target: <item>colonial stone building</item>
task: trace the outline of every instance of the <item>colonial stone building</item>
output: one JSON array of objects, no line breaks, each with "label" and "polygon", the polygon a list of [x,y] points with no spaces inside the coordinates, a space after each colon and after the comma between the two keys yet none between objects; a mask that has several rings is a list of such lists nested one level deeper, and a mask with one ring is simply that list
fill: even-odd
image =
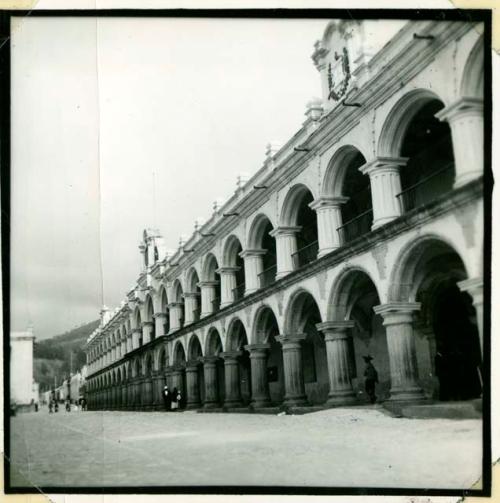
[{"label": "colonial stone building", "polygon": [[223,204],[215,203],[211,218],[205,224],[196,223],[191,237],[180,241],[178,250],[169,254],[157,230],[145,230],[140,248],[144,263],[136,284],[116,311],[102,310],[101,325],[87,341],[87,390],[90,409],[161,409],[161,391],[166,382],[183,390],[189,408],[293,406],[365,402],[363,356],[371,355],[380,377],[376,395],[383,400],[463,400],[480,397],[483,325],[483,91],[484,43],[481,23],[422,21],[403,23],[385,40],[389,24],[373,21],[332,21],[311,56],[322,80],[323,98],[309,102],[303,127],[283,146],[269,144],[264,165],[248,180],[239,179],[235,193]]}]

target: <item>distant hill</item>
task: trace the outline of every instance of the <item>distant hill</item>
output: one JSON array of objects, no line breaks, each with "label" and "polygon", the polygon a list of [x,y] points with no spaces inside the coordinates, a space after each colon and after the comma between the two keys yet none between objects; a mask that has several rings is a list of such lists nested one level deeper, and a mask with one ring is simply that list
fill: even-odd
[{"label": "distant hill", "polygon": [[35,341],[34,350],[34,377],[36,381],[40,383],[41,390],[45,390],[53,387],[56,382],[58,386],[68,375],[71,371],[75,372],[83,366],[86,362],[86,357],[83,349],[86,343],[88,336],[99,326],[99,320],[96,320],[54,337],[40,341]]}]

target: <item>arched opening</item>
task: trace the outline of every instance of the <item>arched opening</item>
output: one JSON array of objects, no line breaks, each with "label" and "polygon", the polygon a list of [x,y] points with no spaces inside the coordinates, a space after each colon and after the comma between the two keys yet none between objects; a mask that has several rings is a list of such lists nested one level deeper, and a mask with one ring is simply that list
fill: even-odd
[{"label": "arched opening", "polygon": [[[192,311],[189,313],[191,321],[195,322],[199,321],[201,314],[201,309],[200,305],[201,297],[201,289],[199,285],[200,282],[198,274],[194,267],[189,270],[187,277],[187,291],[185,295],[186,299],[186,316],[188,316],[188,310]],[[189,302],[187,302],[187,298],[190,298]]]},{"label": "arched opening", "polygon": [[142,321],[140,311],[137,307],[135,317],[135,321],[137,333],[138,347],[141,347],[143,344],[143,340]]},{"label": "arched opening", "polygon": [[244,297],[245,289],[245,277],[244,260],[240,255],[242,251],[242,247],[239,239],[235,236],[231,236],[226,243],[224,257],[224,267],[234,268],[234,286],[231,290],[232,296],[232,302],[237,301]]},{"label": "arched opening", "polygon": [[182,286],[178,279],[174,281],[173,290],[173,302],[177,305],[178,309],[178,325],[180,329],[184,326],[185,314],[185,307],[183,295],[183,291]]},{"label": "arched opening", "polygon": [[375,390],[378,400],[388,399],[391,385],[390,365],[386,334],[382,317],[374,312],[374,307],[380,304],[379,296],[374,283],[366,272],[356,269],[352,269],[343,274],[336,283],[333,288],[330,304],[329,318],[338,321],[349,320],[355,323],[351,332],[352,337],[348,339],[349,346],[350,376],[355,393],[364,401],[368,402],[370,398],[366,395],[364,377],[365,362],[364,357],[369,355],[373,358],[372,363],[378,372],[378,383]]},{"label": "arched opening", "polygon": [[401,193],[397,195],[402,212],[406,212],[431,202],[439,196],[451,190],[453,185],[455,174],[453,148],[450,128],[446,121],[441,122],[435,115],[445,107],[437,95],[427,89],[417,89],[408,93],[399,100],[393,108],[386,120],[381,133],[379,144],[379,151],[381,156],[409,158],[406,165],[400,168]]},{"label": "arched opening", "polygon": [[275,316],[271,308],[264,306],[257,313],[254,325],[255,334],[253,340],[257,343],[265,343],[269,344],[269,348],[267,362],[267,379],[271,401],[273,404],[279,404],[283,401],[285,393],[282,346],[276,339],[279,334],[279,327]]},{"label": "arched opening", "polygon": [[463,72],[463,76],[461,86],[461,96],[466,97],[478,98],[482,99],[484,95],[484,37],[482,34],[476,42],[467,59]]},{"label": "arched opening", "polygon": [[338,170],[332,181],[335,185],[327,190],[344,198],[340,209],[342,224],[337,230],[339,237],[339,242],[344,244],[364,234],[370,232],[373,218],[371,188],[369,176],[360,172],[359,168],[366,163],[366,159],[359,150],[351,146],[346,146],[339,151],[332,161],[330,170]]},{"label": "arched opening", "polygon": [[166,290],[163,286],[160,298],[161,300],[161,312],[165,314],[163,325],[163,334],[165,335],[169,333],[170,327],[170,315],[168,305],[168,299]]},{"label": "arched opening", "polygon": [[273,227],[269,219],[264,215],[259,215],[253,222],[249,235],[249,249],[256,251],[255,259],[258,263],[256,268],[258,280],[256,286],[258,288],[263,288],[275,282],[277,269],[276,246],[275,238],[271,234]]},{"label": "arched opening", "polygon": [[221,300],[221,285],[219,275],[217,271],[219,267],[217,260],[214,255],[210,253],[206,258],[205,261],[203,273],[203,283],[206,289],[206,296],[202,297],[202,305],[204,300],[207,305],[202,307],[203,312],[209,314],[219,311]]},{"label": "arched opening", "polygon": [[481,352],[476,314],[469,294],[460,291],[457,283],[468,278],[462,259],[451,246],[437,238],[423,238],[403,253],[399,267],[396,271],[396,283],[399,287],[399,299],[421,302],[421,308],[414,323],[415,343],[421,385],[428,395],[443,401],[472,399],[480,396],[482,391],[482,375]]},{"label": "arched opening", "polygon": [[298,185],[291,188],[285,200],[282,212],[282,223],[286,226],[297,227],[296,238],[296,251],[292,253],[293,267],[297,269],[313,261],[317,258],[318,250],[318,238],[317,217],[316,212],[310,206],[314,199],[312,193],[304,185]]},{"label": "arched opening", "polygon": [[302,358],[302,368],[306,395],[309,403],[314,404],[324,403],[328,397],[329,383],[325,341],[321,333],[317,330],[316,325],[322,322],[318,306],[311,294],[305,291],[300,291],[292,297],[287,311],[286,328],[286,333],[295,334],[305,334],[305,338],[301,340]]},{"label": "arched opening", "polygon": [[199,401],[203,402],[205,397],[205,385],[203,368],[203,364],[201,360],[202,356],[203,356],[201,343],[197,335],[193,335],[189,341],[188,354],[188,360],[190,365],[195,364],[197,369],[196,384],[196,390],[188,390],[188,395],[190,392],[196,396],[192,397],[188,396],[188,403],[190,402],[199,406]]},{"label": "arched opening", "polygon": [[216,364],[216,380],[215,378],[216,398],[218,403],[223,404],[225,397],[225,383],[224,362],[219,356],[223,348],[222,341],[218,332],[215,328],[212,328],[208,335],[206,345],[206,356],[210,356],[217,357]]},{"label": "arched opening", "polygon": [[185,365],[186,361],[186,357],[183,345],[179,342],[177,342],[174,351],[174,365]]},{"label": "arched opening", "polygon": [[184,407],[186,396],[186,375],[185,371],[186,363],[186,356],[184,348],[181,342],[178,340],[174,349],[174,370],[172,376],[172,392],[176,389],[181,393],[181,402],[178,407]]},{"label": "arched opening", "polygon": [[149,334],[150,338],[151,341],[155,339],[156,335],[155,325],[154,320],[154,314],[153,303],[152,299],[149,295],[147,298],[146,309],[146,320],[148,323],[147,330],[149,330]]},{"label": "arched opening", "polygon": [[247,405],[250,403],[252,394],[251,385],[251,369],[250,354],[245,348],[248,343],[245,327],[239,319],[235,319],[230,325],[228,332],[228,351],[237,351],[241,353],[238,357],[238,367],[239,375],[240,393],[243,403]]}]

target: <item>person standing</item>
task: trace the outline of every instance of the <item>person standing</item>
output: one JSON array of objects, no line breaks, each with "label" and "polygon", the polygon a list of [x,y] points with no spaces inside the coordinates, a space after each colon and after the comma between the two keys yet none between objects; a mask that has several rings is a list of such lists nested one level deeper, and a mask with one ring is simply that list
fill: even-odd
[{"label": "person standing", "polygon": [[378,382],[378,375],[377,371],[372,363],[373,358],[369,355],[363,357],[366,364],[364,373],[365,381],[365,390],[369,397],[371,405],[376,402],[377,398],[375,394],[375,387]]},{"label": "person standing", "polygon": [[174,411],[178,410],[179,406],[179,403],[177,397],[179,393],[176,387],[174,387],[171,398],[171,410]]},{"label": "person standing", "polygon": [[171,393],[168,387],[168,385],[165,385],[163,391],[163,397],[165,409],[166,411],[170,411],[171,407],[172,398]]}]

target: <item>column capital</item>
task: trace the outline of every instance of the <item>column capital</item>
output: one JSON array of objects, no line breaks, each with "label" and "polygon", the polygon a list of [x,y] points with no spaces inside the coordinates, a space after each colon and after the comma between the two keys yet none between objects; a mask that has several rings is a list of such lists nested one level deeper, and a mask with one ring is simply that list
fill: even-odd
[{"label": "column capital", "polygon": [[472,297],[474,305],[483,303],[483,278],[473,278],[464,280],[457,283],[457,285],[461,291],[466,292]]},{"label": "column capital", "polygon": [[359,168],[358,168],[360,172],[366,175],[378,174],[384,172],[399,171],[399,167],[405,166],[408,161],[409,157],[395,157],[381,156],[377,156],[366,163]]},{"label": "column capital", "polygon": [[222,274],[231,274],[235,273],[240,270],[240,267],[232,266],[225,266],[218,268],[215,272],[221,275]]},{"label": "column capital", "polygon": [[253,257],[262,256],[266,254],[268,250],[262,249],[245,249],[239,253],[239,256],[243,258],[249,257]]},{"label": "column capital", "polygon": [[342,339],[346,339],[350,337],[350,333],[349,332],[355,325],[354,321],[348,320],[341,321],[329,321],[317,324],[316,323],[316,328],[320,331],[324,333],[325,337],[325,341],[330,340]]},{"label": "column capital", "polygon": [[200,358],[200,360],[203,364],[211,364],[215,365],[219,359],[219,357],[217,356],[207,356]]},{"label": "column capital", "polygon": [[373,307],[374,312],[382,316],[384,320],[383,324],[384,326],[404,323],[411,323],[413,320],[413,313],[420,310],[421,303],[417,302],[391,302]]},{"label": "column capital", "polygon": [[152,327],[154,324],[154,322],[152,321],[145,321],[141,323],[142,327]]},{"label": "column capital", "polygon": [[283,348],[287,348],[300,347],[300,342],[306,338],[308,334],[302,333],[296,334],[285,334],[274,337],[279,342],[280,342]]},{"label": "column capital", "polygon": [[256,343],[254,344],[249,344],[244,346],[244,349],[250,352],[250,354],[255,353],[263,352],[264,353],[271,348],[270,344],[266,343]]},{"label": "column capital", "polygon": [[269,234],[273,237],[281,236],[286,235],[294,235],[299,232],[303,228],[300,226],[279,226],[272,230]]},{"label": "column capital", "polygon": [[153,314],[153,318],[160,318],[164,317],[164,319],[167,315],[167,313],[165,312],[158,312]]},{"label": "column capital", "polygon": [[198,359],[194,359],[196,360],[190,360],[186,363],[186,367],[185,368],[186,372],[196,372],[198,369],[198,365],[200,364],[200,360]]},{"label": "column capital", "polygon": [[186,363],[178,363],[180,364],[176,364],[172,367],[173,369],[173,373],[179,373],[185,370],[186,366]]},{"label": "column capital", "polygon": [[138,327],[134,328],[130,331],[133,333],[142,333],[142,329]]},{"label": "column capital", "polygon": [[202,281],[197,284],[200,288],[207,287],[214,287],[218,285],[220,283],[217,281]]},{"label": "column capital", "polygon": [[168,304],[169,309],[170,308],[180,307],[184,304],[181,302],[172,302]]},{"label": "column capital", "polygon": [[182,294],[182,297],[186,299],[187,298],[195,298],[200,296],[200,294],[196,292],[186,292]]},{"label": "column capital", "polygon": [[219,354],[220,358],[221,357],[226,361],[236,360],[238,357],[242,355],[242,352],[240,351],[227,351]]},{"label": "column capital", "polygon": [[434,115],[441,121],[446,121],[451,122],[462,117],[472,115],[483,115],[483,98],[463,97],[441,110]]},{"label": "column capital", "polygon": [[339,207],[350,199],[348,197],[340,196],[321,196],[310,203],[309,202],[309,207],[314,210],[318,210]]}]

